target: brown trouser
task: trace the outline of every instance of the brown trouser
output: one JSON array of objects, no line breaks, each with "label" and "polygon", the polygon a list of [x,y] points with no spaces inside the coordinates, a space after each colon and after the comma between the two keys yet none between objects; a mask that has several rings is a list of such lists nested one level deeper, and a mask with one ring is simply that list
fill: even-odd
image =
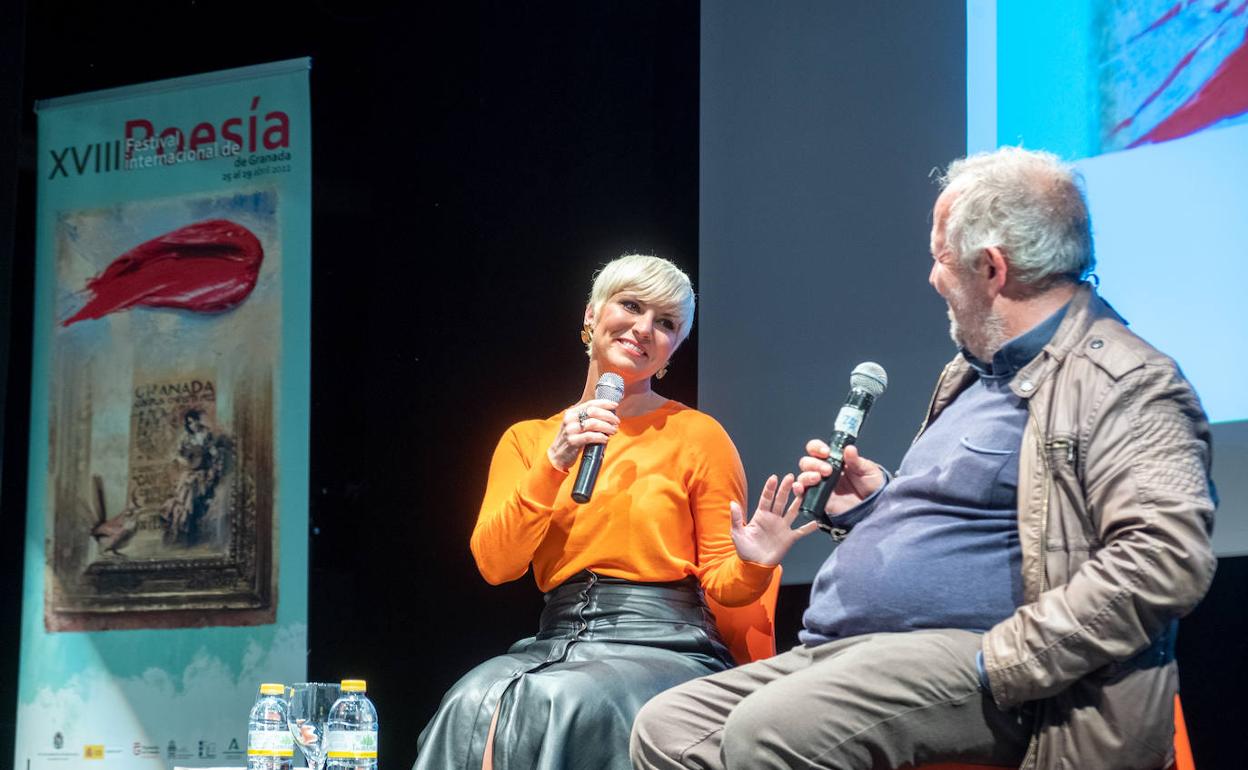
[{"label": "brown trouser", "polygon": [[956,629],[902,633],[874,634],[834,641],[811,648],[800,646],[774,657],[685,683],[648,701],[634,723],[630,751],[635,769],[714,768],[761,770],[768,768],[895,768],[936,761],[960,761],[1018,767],[1029,741],[1029,720],[1021,710],[1002,711],[980,687],[975,659],[981,635]]}]

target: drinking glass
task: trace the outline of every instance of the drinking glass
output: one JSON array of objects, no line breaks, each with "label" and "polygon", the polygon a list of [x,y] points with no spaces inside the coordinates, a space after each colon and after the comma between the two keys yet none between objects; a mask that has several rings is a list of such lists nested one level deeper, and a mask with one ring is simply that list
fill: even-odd
[{"label": "drinking glass", "polygon": [[291,685],[289,692],[288,726],[309,767],[315,770],[323,770],[326,759],[326,750],[323,737],[331,706],[340,696],[340,685],[336,683],[320,683],[311,682]]}]

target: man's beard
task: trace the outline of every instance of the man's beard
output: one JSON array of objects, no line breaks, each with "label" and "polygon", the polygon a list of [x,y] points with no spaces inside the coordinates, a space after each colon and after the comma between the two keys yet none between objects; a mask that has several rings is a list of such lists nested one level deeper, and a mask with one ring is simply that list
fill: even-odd
[{"label": "man's beard", "polygon": [[1000,314],[992,310],[991,303],[985,298],[972,296],[960,286],[951,289],[947,302],[950,325],[950,335],[953,341],[980,360],[989,361],[994,353],[1000,349],[1007,340],[1004,320]]}]

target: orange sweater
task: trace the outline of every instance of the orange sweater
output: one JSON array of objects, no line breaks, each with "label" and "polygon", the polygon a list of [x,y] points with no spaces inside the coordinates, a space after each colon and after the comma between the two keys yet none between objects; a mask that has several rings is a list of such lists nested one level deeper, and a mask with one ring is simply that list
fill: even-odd
[{"label": "orange sweater", "polygon": [[744,473],[737,451],[723,428],[712,418],[672,400],[644,415],[622,419],[619,432],[609,441],[591,502],[578,506],[570,497],[576,466],[567,474],[552,467],[546,453],[558,430],[562,415],[517,423],[504,434],[493,456],[485,495],[470,546],[482,576],[493,585],[520,578],[532,564],[538,588],[548,592],[582,570],[643,582],[675,581],[689,575],[697,576],[709,596],[727,606],[739,606],[757,599],[768,585],[774,567],[743,561],[736,554],[730,535],[729,500],[744,504]]}]

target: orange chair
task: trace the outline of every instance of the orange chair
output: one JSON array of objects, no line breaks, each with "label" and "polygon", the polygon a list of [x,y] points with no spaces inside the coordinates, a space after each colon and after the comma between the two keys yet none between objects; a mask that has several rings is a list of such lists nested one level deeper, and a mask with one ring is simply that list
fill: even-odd
[{"label": "orange chair", "polygon": [[721,636],[738,665],[770,657],[775,654],[775,613],[782,568],[777,566],[769,585],[762,596],[757,601],[741,607],[725,607],[707,596],[706,601],[714,616]]},{"label": "orange chair", "polygon": [[[1191,749],[1187,730],[1179,696],[1175,695],[1175,701],[1174,720],[1175,724],[1174,747],[1175,762],[1166,770],[1195,770],[1194,758]],[[992,766],[958,763],[941,763],[921,766],[921,770],[1002,770],[996,766]]]}]

